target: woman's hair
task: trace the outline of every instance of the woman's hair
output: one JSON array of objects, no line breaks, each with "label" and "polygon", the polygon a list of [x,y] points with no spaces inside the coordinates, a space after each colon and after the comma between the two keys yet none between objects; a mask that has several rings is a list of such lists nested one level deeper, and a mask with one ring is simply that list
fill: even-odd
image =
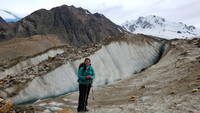
[{"label": "woman's hair", "polygon": [[88,61],[87,60],[91,61],[89,58],[85,58],[84,62]]},{"label": "woman's hair", "polygon": [[[83,73],[86,69],[86,67],[85,63],[87,60],[92,61],[88,58],[85,58],[84,62],[83,71]],[[90,63],[90,65],[91,65],[91,64]]]}]

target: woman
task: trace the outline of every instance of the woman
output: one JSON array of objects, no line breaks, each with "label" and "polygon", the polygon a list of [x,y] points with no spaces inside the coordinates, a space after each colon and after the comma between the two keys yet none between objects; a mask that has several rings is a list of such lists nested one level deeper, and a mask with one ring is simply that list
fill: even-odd
[{"label": "woman", "polygon": [[88,58],[87,57],[84,61],[84,65],[80,67],[79,71],[78,72],[79,91],[79,100],[78,107],[77,111],[80,112],[85,112],[89,110],[86,108],[87,104],[87,101],[89,94],[92,83],[93,79],[94,81],[95,75],[94,70],[92,66],[91,65],[91,60]]}]

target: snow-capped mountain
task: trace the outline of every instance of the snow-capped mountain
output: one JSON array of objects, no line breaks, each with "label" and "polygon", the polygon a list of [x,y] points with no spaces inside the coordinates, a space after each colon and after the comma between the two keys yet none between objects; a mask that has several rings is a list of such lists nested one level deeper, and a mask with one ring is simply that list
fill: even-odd
[{"label": "snow-capped mountain", "polygon": [[139,33],[149,35],[156,36],[169,39],[176,38],[188,38],[200,36],[200,29],[197,28],[191,25],[189,26],[180,22],[172,22],[168,21],[163,18],[154,15],[150,15],[150,16],[143,17],[139,17],[137,20],[127,21],[123,24],[122,25],[123,28],[128,31],[137,34]]},{"label": "snow-capped mountain", "polygon": [[0,16],[7,22],[15,22],[21,19],[21,18],[14,14],[8,11],[0,9]]}]

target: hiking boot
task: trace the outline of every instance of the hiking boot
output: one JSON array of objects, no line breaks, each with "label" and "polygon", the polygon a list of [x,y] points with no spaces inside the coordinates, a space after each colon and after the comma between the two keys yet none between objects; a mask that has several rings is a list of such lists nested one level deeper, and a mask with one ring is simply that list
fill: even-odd
[{"label": "hiking boot", "polygon": [[87,111],[82,110],[78,110],[78,113],[83,113]]},{"label": "hiking boot", "polygon": [[78,113],[82,113],[86,111],[84,110],[77,110]]},{"label": "hiking boot", "polygon": [[84,111],[87,112],[90,110],[86,108],[85,109]]}]

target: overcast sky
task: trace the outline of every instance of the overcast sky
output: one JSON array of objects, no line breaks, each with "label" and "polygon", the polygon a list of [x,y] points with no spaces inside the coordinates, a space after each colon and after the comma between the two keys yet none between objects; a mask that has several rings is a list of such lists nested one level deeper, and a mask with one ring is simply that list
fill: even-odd
[{"label": "overcast sky", "polygon": [[181,22],[191,25],[194,25],[200,28],[200,0],[0,0],[0,9],[2,9],[10,11],[15,13],[19,15],[26,15],[31,13],[32,12],[41,8],[50,9],[53,7],[59,6],[64,4],[69,5],[73,5],[77,7],[81,7],[87,9],[91,12],[93,13],[98,12],[103,14],[115,23],[120,24],[126,21],[127,20],[135,20],[140,16],[146,16],[154,14],[155,15],[163,17],[170,21]]}]

